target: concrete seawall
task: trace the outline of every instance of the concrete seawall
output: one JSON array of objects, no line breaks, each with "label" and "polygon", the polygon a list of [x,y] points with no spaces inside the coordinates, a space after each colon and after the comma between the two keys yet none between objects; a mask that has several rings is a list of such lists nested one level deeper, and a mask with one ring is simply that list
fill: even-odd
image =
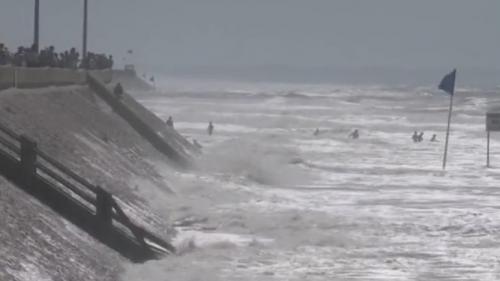
[{"label": "concrete seawall", "polygon": [[[15,88],[31,88],[51,86],[76,85],[82,85],[86,83],[86,71],[82,70],[77,70],[58,68],[35,68],[17,67],[5,66],[0,68],[0,89]],[[90,70],[91,73],[105,83],[111,82],[113,74],[113,70]]]},{"label": "concrete seawall", "polygon": [[[0,122],[19,134],[24,134],[35,140],[41,149],[80,176],[114,194],[127,213],[133,220],[166,240],[170,239],[174,234],[168,223],[171,208],[176,204],[176,197],[168,183],[166,171],[173,166],[172,160],[157,152],[156,148],[144,139],[126,120],[122,118],[87,85],[86,72],[78,70],[40,68],[0,67]],[[0,174],[0,226],[0,249],[3,249],[8,259],[0,260],[0,279],[22,281],[29,274],[36,279],[60,280],[118,280],[122,264],[126,261],[114,251],[92,238],[47,207],[21,191],[10,181]],[[191,144],[175,131],[169,129],[152,113],[148,111],[126,94],[120,101],[163,138],[173,149],[183,154],[189,154]],[[92,71],[92,75],[106,83],[112,82],[113,71],[108,70]],[[153,194],[156,201],[161,199],[162,205],[160,209],[149,204]],[[71,85],[71,86],[43,88],[39,87]],[[33,254],[38,259],[32,260]]]},{"label": "concrete seawall", "polygon": [[[42,89],[11,89],[0,92],[0,119],[15,132],[28,135],[39,143],[40,148],[81,176],[115,194],[128,213],[135,221],[167,239],[173,234],[168,227],[168,212],[161,212],[152,208],[146,199],[148,194],[165,195],[162,201],[167,206],[172,205],[175,197],[161,171],[169,166],[155,166],[154,163],[165,163],[169,160],[160,154],[121,118],[116,114],[86,86],[67,86]],[[24,193],[0,175],[0,232],[0,247],[8,258],[0,261],[0,280],[27,280],[28,274],[37,280],[118,280],[122,263],[126,262],[114,251],[90,237],[45,206]]]}]

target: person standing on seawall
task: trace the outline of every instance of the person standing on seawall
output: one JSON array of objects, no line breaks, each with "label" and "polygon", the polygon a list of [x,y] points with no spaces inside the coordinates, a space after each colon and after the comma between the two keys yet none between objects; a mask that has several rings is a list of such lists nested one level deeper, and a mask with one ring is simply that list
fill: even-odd
[{"label": "person standing on seawall", "polygon": [[166,120],[166,125],[169,127],[174,128],[174,125],[172,116],[169,116],[167,122]]},{"label": "person standing on seawall", "polygon": [[120,100],[122,98],[124,91],[122,85],[119,83],[117,83],[113,90],[113,92],[115,96],[116,99]]}]

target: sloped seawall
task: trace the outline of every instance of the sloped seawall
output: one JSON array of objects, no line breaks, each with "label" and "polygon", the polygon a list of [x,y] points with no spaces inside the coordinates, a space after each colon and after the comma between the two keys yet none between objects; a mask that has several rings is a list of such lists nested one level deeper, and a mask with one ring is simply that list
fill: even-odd
[{"label": "sloped seawall", "polygon": [[[167,158],[160,154],[93,92],[85,85],[28,89],[11,89],[0,91],[0,122],[20,134],[24,134],[34,139],[41,149],[81,176],[113,193],[120,201],[126,212],[137,222],[167,239],[174,234],[169,227],[167,215],[153,210],[144,198],[143,194],[154,191],[169,197],[175,196],[161,172],[153,163],[157,162],[168,162]],[[117,280],[123,263],[128,262],[112,250],[97,241],[34,199],[0,176],[0,250],[2,254],[0,260],[0,280]]]}]

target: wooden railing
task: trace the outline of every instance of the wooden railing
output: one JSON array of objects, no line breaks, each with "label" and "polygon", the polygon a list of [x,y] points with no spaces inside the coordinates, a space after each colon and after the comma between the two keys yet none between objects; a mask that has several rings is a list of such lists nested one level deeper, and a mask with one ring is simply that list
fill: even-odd
[{"label": "wooden railing", "polygon": [[[149,232],[130,220],[118,203],[114,196],[101,187],[93,184],[68,168],[52,157],[39,149],[36,142],[23,135],[19,135],[0,123],[0,155],[7,161],[2,161],[3,165],[8,162],[13,167],[5,167],[5,173],[26,188],[35,188],[36,181],[42,181],[57,193],[65,193],[59,198],[68,198],[69,204],[77,204],[79,208],[86,210],[90,215],[83,218],[93,220],[91,229],[93,234],[102,233],[102,229],[115,228],[113,233],[130,233],[134,242],[153,258],[166,254],[175,252],[175,248],[169,243]],[[74,219],[77,223],[83,219]],[[138,258],[138,262],[147,258]],[[65,208],[58,208],[60,213]],[[119,245],[114,247],[119,251]]]}]

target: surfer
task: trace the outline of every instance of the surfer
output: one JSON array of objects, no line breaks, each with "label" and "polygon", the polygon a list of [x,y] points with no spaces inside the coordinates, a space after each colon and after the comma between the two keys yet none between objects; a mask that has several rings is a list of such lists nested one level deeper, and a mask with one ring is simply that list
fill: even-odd
[{"label": "surfer", "polygon": [[210,136],[213,134],[214,127],[212,121],[210,121],[208,126],[207,131]]},{"label": "surfer", "polygon": [[429,140],[432,142],[437,142],[437,138],[436,134],[433,134],[432,138]]},{"label": "surfer", "polygon": [[320,133],[320,131],[317,127],[313,134],[314,136],[318,136]]}]

